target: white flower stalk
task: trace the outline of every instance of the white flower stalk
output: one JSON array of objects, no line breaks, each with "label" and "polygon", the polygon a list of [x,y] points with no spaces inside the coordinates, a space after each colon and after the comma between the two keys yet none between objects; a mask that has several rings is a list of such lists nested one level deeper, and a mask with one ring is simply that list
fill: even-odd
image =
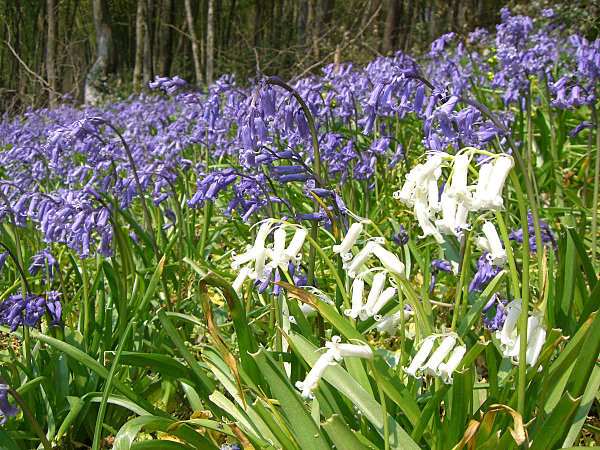
[{"label": "white flower stalk", "polygon": [[402,367],[402,370],[409,375],[415,378],[421,378],[417,374],[417,372],[421,366],[427,359],[430,353],[433,348],[434,342],[434,337],[429,336],[422,342],[421,346],[409,367]]},{"label": "white flower stalk", "polygon": [[239,294],[241,291],[241,287],[248,277],[250,270],[250,268],[246,266],[241,269],[238,274],[232,285],[233,288],[235,292]]},{"label": "white flower stalk", "polygon": [[492,264],[499,267],[503,267],[506,263],[508,258],[506,250],[503,246],[496,229],[494,225],[490,222],[486,221],[483,225],[482,229],[489,244],[490,253],[488,253],[487,258]]},{"label": "white flower stalk", "polygon": [[283,253],[286,258],[288,258],[287,263],[291,259],[295,260],[296,263],[298,263],[300,258],[298,256],[307,236],[308,232],[306,228],[302,227],[298,227],[295,232],[293,237],[290,243]]},{"label": "white flower stalk", "polygon": [[444,383],[447,384],[453,384],[453,379],[452,375],[462,360],[466,352],[466,346],[459,346],[455,347],[448,361],[439,365],[438,370]]},{"label": "white flower stalk", "polygon": [[313,391],[317,388],[318,383],[323,376],[326,370],[330,366],[335,365],[333,353],[327,351],[326,353],[322,354],[307,375],[304,381],[297,381],[295,385],[301,392],[301,396],[306,399],[314,399],[314,395]]},{"label": "white flower stalk", "polygon": [[383,291],[374,304],[371,308],[370,312],[368,312],[369,316],[377,314],[396,294],[396,289],[393,287],[388,287]]},{"label": "white flower stalk", "polygon": [[373,252],[374,247],[376,243],[370,240],[365,246],[352,260],[347,263],[348,275],[351,278],[355,278],[357,274],[360,269],[366,262],[369,258]]},{"label": "white flower stalk", "polygon": [[521,312],[521,299],[517,299],[508,304],[508,312],[502,329],[497,331],[496,332],[496,337],[501,343],[501,350],[504,352],[506,348],[514,346],[515,337],[516,333],[514,333],[519,316]]},{"label": "white flower stalk", "polygon": [[345,315],[346,315],[354,319],[358,317],[361,312],[363,308],[363,303],[364,281],[360,278],[356,278],[353,283],[351,288],[352,292],[352,309],[344,311]]},{"label": "white flower stalk", "polygon": [[386,280],[386,276],[385,272],[380,272],[374,275],[373,280],[371,287],[364,310],[367,316],[371,317],[374,313],[371,312],[372,308],[375,304],[380,296],[383,290]]},{"label": "white flower stalk", "polygon": [[450,352],[456,343],[456,337],[452,336],[448,336],[443,339],[441,344],[435,351],[425,365],[420,368],[422,370],[426,373],[433,376],[440,376],[441,372],[437,369]]},{"label": "white flower stalk", "polygon": [[341,338],[338,336],[333,336],[331,342],[326,342],[325,345],[328,350],[333,356],[335,360],[340,361],[346,357],[352,357],[373,360],[373,351],[367,344],[353,344],[341,343]]},{"label": "white flower stalk", "polygon": [[350,227],[347,233],[342,242],[338,245],[334,245],[332,249],[334,253],[339,253],[344,261],[350,260],[352,257],[351,249],[356,242],[363,230],[363,224],[359,222],[354,222]]},{"label": "white flower stalk", "polygon": [[385,249],[376,243],[373,248],[373,253],[389,271],[395,274],[400,276],[404,276],[405,265],[402,263],[396,255]]}]

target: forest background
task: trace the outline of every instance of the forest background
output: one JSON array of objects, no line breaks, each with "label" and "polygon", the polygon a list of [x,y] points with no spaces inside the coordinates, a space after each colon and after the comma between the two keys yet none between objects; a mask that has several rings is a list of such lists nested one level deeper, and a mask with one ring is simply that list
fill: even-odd
[{"label": "forest background", "polygon": [[349,61],[364,64],[378,56],[387,56],[399,50],[417,57],[426,51],[429,43],[442,34],[453,31],[463,36],[479,27],[491,29],[499,20],[499,8],[508,7],[515,13],[531,15],[545,7],[553,7],[562,26],[577,29],[590,41],[598,37],[600,9],[599,2],[581,0],[567,1],[442,0],[97,0],[0,0],[0,114],[15,115],[30,107],[56,106],[60,102],[97,103],[110,98],[123,98],[147,88],[148,82],[156,76],[179,76],[198,86],[209,84],[223,74],[235,74],[241,83],[267,75],[276,75],[286,79],[316,73],[327,63]]}]

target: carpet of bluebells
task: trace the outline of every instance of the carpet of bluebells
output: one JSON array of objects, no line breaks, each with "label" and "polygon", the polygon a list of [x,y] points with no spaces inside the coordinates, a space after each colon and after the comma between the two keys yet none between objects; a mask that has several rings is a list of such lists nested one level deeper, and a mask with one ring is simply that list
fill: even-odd
[{"label": "carpet of bluebells", "polygon": [[349,63],[328,65],[321,74],[289,82],[272,76],[245,85],[226,75],[205,89],[194,88],[178,77],[156,77],[149,93],[97,107],[63,106],[29,112],[0,124],[0,445],[5,449],[52,448],[300,448],[559,448],[599,442],[600,308],[598,233],[600,138],[597,110],[600,73],[600,42],[567,33],[548,9],[534,19],[501,10],[502,21],[493,33],[479,29],[463,39],[452,33],[439,37],[420,60],[400,52],[362,67]]}]

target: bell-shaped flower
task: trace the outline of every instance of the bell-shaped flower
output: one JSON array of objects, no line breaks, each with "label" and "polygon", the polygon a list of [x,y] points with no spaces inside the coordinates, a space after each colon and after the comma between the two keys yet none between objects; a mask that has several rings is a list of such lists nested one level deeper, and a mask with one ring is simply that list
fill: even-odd
[{"label": "bell-shaped flower", "polygon": [[366,344],[353,344],[341,343],[341,338],[338,336],[333,336],[331,342],[326,342],[325,345],[328,349],[328,353],[332,353],[335,360],[340,361],[346,357],[352,357],[373,360],[373,350]]},{"label": "bell-shaped flower", "polygon": [[462,360],[466,352],[466,346],[458,346],[454,348],[454,349],[447,362],[439,364],[438,371],[442,379],[445,384],[453,384],[453,380],[452,375]]},{"label": "bell-shaped flower", "polygon": [[351,318],[356,319],[359,315],[363,309],[363,302],[364,282],[362,278],[358,277],[354,281],[351,288],[352,292],[352,307],[350,310],[346,310],[344,313]]},{"label": "bell-shaped flower", "polygon": [[244,266],[239,272],[237,276],[232,285],[233,288],[235,292],[239,294],[241,292],[241,288],[244,282],[245,282],[249,275],[250,269],[248,266]]},{"label": "bell-shaped flower", "polygon": [[17,415],[19,408],[15,406],[11,405],[8,399],[8,390],[9,386],[5,384],[0,384],[0,414],[2,417],[0,420],[0,425],[3,425],[8,417],[13,417]]},{"label": "bell-shaped flower", "polygon": [[[230,267],[234,270],[238,270],[242,264],[254,261],[258,258],[263,258],[263,265],[264,263],[264,257],[266,257],[265,244],[266,238],[271,230],[272,221],[268,220],[261,224],[259,229],[253,246],[247,246],[246,252],[240,255],[234,255],[234,259]],[[261,269],[258,273],[262,273],[262,266]]]},{"label": "bell-shaped flower", "polygon": [[489,248],[484,248],[484,250],[489,251],[487,258],[492,264],[498,267],[503,267],[506,263],[508,258],[506,250],[503,246],[495,226],[491,222],[487,221],[483,224],[482,229],[486,237]]},{"label": "bell-shaped flower", "polygon": [[354,278],[357,274],[360,269],[366,262],[370,257],[376,244],[374,241],[369,241],[361,251],[350,261],[345,264],[350,278]]},{"label": "bell-shaped flower", "polygon": [[389,271],[399,276],[404,276],[405,265],[401,262],[397,256],[384,248],[378,244],[373,245],[373,253]]},{"label": "bell-shaped flower", "polygon": [[424,372],[432,376],[440,376],[441,372],[437,369],[450,352],[456,343],[456,337],[452,336],[448,336],[443,339],[441,344],[435,351],[431,356],[425,365],[421,366],[420,369],[426,371]]},{"label": "bell-shaped flower", "polygon": [[482,165],[480,169],[478,182],[473,200],[473,209],[483,209],[498,210],[503,206],[502,191],[508,174],[514,165],[513,158],[507,155],[502,155],[493,162]]},{"label": "bell-shaped flower", "polygon": [[306,399],[314,399],[314,394],[313,392],[316,388],[320,380],[329,366],[335,365],[333,352],[327,351],[326,353],[322,354],[307,375],[304,381],[297,381],[295,385],[301,392],[301,396]]},{"label": "bell-shaped flower", "polygon": [[293,237],[288,246],[283,253],[285,257],[295,261],[296,266],[299,262],[299,254],[308,233],[307,229],[303,227],[298,227],[295,232]]},{"label": "bell-shaped flower", "polygon": [[385,272],[380,272],[374,275],[373,280],[371,287],[364,310],[367,316],[369,317],[373,315],[372,310],[373,307],[382,293],[386,280],[386,276]]},{"label": "bell-shaped flower", "polygon": [[468,171],[470,160],[470,156],[466,154],[461,154],[454,157],[453,164],[453,171],[450,188],[448,190],[448,194],[458,200],[463,200],[471,196],[470,195],[467,185],[468,181]]},{"label": "bell-shaped flower", "polygon": [[507,306],[508,310],[505,322],[503,327],[495,333],[496,337],[501,343],[501,349],[503,352],[514,345],[515,343],[516,332],[515,332],[518,319],[521,312],[521,299],[516,299]]},{"label": "bell-shaped flower", "polygon": [[383,291],[374,304],[371,308],[370,315],[374,315],[378,313],[397,293],[396,288],[392,287],[388,287]]},{"label": "bell-shaped flower", "polygon": [[526,360],[528,365],[532,366],[536,363],[542,349],[544,345],[546,338],[546,328],[542,326],[538,326],[535,331],[532,335],[530,339],[528,337],[528,346],[526,354]]},{"label": "bell-shaped flower", "polygon": [[409,375],[415,378],[420,378],[417,376],[417,372],[425,361],[426,361],[433,348],[435,338],[432,335],[423,340],[421,346],[411,363],[408,367],[402,367],[402,370]]},{"label": "bell-shaped flower", "polygon": [[352,247],[356,242],[363,230],[363,224],[359,222],[354,222],[350,227],[347,233],[342,242],[338,245],[334,245],[332,249],[334,253],[339,253],[344,261],[350,260],[353,257],[350,251]]}]

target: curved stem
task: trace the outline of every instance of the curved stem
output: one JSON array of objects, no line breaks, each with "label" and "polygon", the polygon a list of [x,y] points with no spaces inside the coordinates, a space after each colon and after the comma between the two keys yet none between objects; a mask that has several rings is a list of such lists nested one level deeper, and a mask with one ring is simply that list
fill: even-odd
[{"label": "curved stem", "polygon": [[18,393],[7,381],[1,374],[0,376],[0,384],[4,384],[7,388],[8,391],[13,397],[22,410],[24,415],[29,421],[33,427],[35,432],[39,438],[45,450],[50,450],[52,447],[46,436],[43,431],[39,423],[23,399]]}]

